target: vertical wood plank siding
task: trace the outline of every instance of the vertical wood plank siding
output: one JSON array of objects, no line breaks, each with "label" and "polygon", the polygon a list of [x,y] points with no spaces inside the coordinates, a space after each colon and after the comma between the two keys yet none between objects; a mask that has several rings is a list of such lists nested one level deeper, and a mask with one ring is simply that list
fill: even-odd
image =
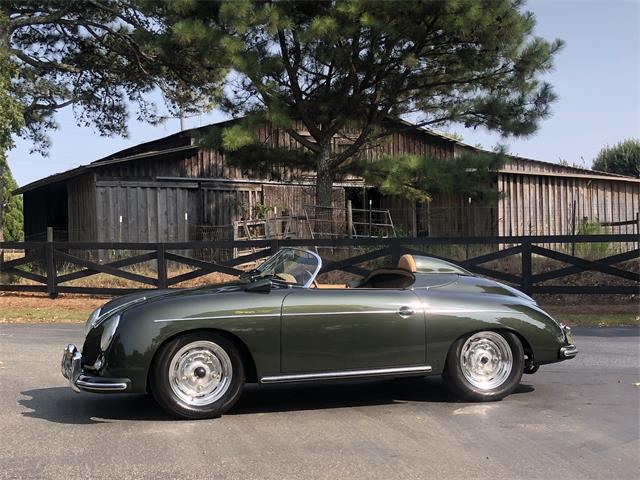
[{"label": "vertical wood plank siding", "polygon": [[[514,172],[501,172],[497,183],[505,195],[498,201],[498,235],[568,235],[579,232],[583,222],[594,222],[605,223],[631,221],[635,219],[640,207],[640,183],[589,178],[525,175]],[[609,234],[631,234],[639,231],[636,223],[604,227]],[[573,211],[575,204],[575,216]]]},{"label": "vertical wood plank siding", "polygon": [[68,203],[68,236],[70,241],[78,241],[97,238],[97,234],[99,230],[98,221],[96,214],[97,196],[96,198],[95,177],[91,174],[68,181],[67,189],[68,193],[67,197]]},{"label": "vertical wood plank siding", "polygon": [[[255,170],[230,165],[219,151],[208,149],[193,149],[155,155],[101,166],[72,179],[44,186],[25,193],[25,229],[29,234],[43,232],[49,224],[63,230],[68,224],[69,240],[82,240],[148,242],[232,238],[233,232],[216,231],[215,237],[194,236],[194,231],[203,226],[218,227],[231,225],[236,220],[254,218],[254,206],[259,203],[296,215],[303,215],[303,206],[315,203],[313,186],[303,184],[313,181],[313,171],[276,165],[273,174],[265,179]],[[466,198],[458,195],[439,195],[428,205],[419,205],[398,197],[382,196],[378,207],[391,210],[394,223],[402,234],[424,236],[557,235],[577,232],[584,218],[604,222],[632,220],[640,209],[640,186],[639,182],[584,178],[585,170],[514,157],[496,179],[496,189],[504,195],[492,205],[469,204]],[[363,151],[362,155],[371,162],[385,155],[414,154],[446,159],[469,148],[440,136],[421,131],[406,130],[394,134]],[[197,133],[187,131],[121,152],[127,155],[187,146],[197,142]],[[296,149],[300,146],[289,134],[266,123],[255,128],[255,137],[267,146]],[[333,149],[344,149],[355,137],[356,132],[347,130],[333,140]],[[332,204],[338,208],[345,205],[345,188],[335,187]],[[183,182],[161,182],[157,177],[170,177],[199,179],[190,187]],[[637,225],[608,227],[610,233],[635,233]],[[57,213],[65,209],[55,205],[61,202],[67,206],[68,218]],[[355,177],[342,177],[341,181],[357,181]],[[302,123],[294,125],[304,135]],[[252,184],[248,179],[266,181]]]}]

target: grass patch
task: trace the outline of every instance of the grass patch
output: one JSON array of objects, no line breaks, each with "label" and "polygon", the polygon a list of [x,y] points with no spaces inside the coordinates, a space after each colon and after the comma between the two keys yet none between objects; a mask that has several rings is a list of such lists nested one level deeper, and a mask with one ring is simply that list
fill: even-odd
[{"label": "grass patch", "polygon": [[33,307],[9,307],[0,309],[0,323],[82,323],[86,321],[92,310],[73,310],[57,307],[31,308]]}]

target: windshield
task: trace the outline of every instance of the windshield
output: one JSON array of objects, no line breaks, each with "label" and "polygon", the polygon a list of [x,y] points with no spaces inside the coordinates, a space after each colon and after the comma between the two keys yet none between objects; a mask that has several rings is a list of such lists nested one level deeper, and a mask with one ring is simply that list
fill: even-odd
[{"label": "windshield", "polygon": [[271,277],[284,282],[302,287],[309,287],[319,272],[322,263],[320,257],[316,254],[306,250],[294,248],[283,248],[257,268],[257,275],[264,277]]}]

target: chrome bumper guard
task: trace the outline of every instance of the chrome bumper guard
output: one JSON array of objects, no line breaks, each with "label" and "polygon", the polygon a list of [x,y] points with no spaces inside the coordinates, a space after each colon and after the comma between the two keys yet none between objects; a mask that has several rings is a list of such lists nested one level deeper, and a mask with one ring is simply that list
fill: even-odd
[{"label": "chrome bumper guard", "polygon": [[63,376],[68,379],[71,387],[74,391],[79,392],[82,390],[89,392],[121,392],[127,390],[130,384],[130,379],[117,379],[86,375],[82,370],[82,355],[74,344],[70,344],[64,349],[61,364],[61,371]]},{"label": "chrome bumper guard", "polygon": [[572,344],[560,348],[560,358],[565,359],[567,359],[572,358],[576,356],[578,352],[578,350],[576,346]]}]

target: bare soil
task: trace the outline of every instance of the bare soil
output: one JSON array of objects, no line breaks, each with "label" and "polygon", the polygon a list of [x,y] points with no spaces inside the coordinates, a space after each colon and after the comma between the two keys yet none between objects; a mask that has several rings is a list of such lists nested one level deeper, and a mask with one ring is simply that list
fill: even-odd
[{"label": "bare soil", "polygon": [[92,310],[105,303],[112,297],[102,296],[72,295],[61,295],[55,299],[50,299],[47,295],[43,294],[0,293],[0,309],[9,308],[20,308],[24,307],[35,308],[49,308],[55,305],[57,308],[73,310]]}]

